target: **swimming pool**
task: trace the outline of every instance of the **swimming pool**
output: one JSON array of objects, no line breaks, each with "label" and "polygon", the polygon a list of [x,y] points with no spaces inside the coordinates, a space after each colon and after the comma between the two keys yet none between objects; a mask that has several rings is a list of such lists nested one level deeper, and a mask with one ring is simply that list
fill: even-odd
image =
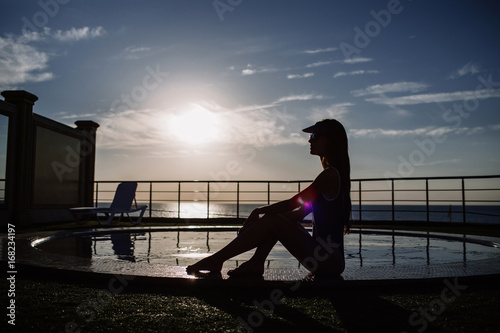
[{"label": "swimming pool", "polygon": [[[177,228],[157,228],[118,230],[97,230],[59,235],[37,239],[31,244],[37,249],[50,253],[87,259],[89,267],[96,267],[109,262],[158,266],[170,266],[185,267],[217,251],[236,237],[236,227],[191,227]],[[350,234],[345,236],[345,246],[346,268],[429,266],[438,264],[457,263],[464,266],[475,261],[500,258],[500,248],[493,242],[446,234],[437,234],[367,230],[355,230]],[[271,252],[266,263],[266,268],[275,269],[297,269],[301,267],[298,262],[279,242]],[[226,262],[224,267],[230,269],[249,259],[254,251],[250,251]]]}]

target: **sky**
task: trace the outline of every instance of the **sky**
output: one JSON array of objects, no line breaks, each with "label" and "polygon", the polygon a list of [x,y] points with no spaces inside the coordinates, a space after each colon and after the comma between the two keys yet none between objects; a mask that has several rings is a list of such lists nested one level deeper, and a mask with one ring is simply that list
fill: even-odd
[{"label": "sky", "polygon": [[26,90],[38,96],[34,112],[73,127],[76,120],[91,120],[100,124],[97,137],[96,180],[311,180],[321,171],[318,157],[309,155],[308,135],[300,130],[322,119],[335,118],[344,124],[348,133],[352,178],[459,176],[500,174],[500,34],[499,5],[496,1],[367,0],[363,1],[331,0],[327,1],[267,0],[164,0],[160,1],[44,0],[38,1],[2,0],[0,15],[0,90]]}]

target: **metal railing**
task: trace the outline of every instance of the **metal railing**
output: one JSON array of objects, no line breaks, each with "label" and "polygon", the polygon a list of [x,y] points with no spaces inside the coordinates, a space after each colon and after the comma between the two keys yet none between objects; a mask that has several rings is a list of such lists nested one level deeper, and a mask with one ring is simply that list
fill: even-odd
[{"label": "metal railing", "polygon": [[0,206],[4,205],[5,201],[5,189],[6,179],[0,179]]},{"label": "metal railing", "polygon": [[[500,175],[490,175],[486,176],[438,177],[385,178],[351,179],[351,197],[353,205],[353,219],[361,221],[373,220],[377,214],[384,217],[378,219],[395,221],[413,219],[404,217],[405,214],[409,216],[423,215],[422,221],[450,220],[452,216],[464,223],[480,218],[500,223],[500,202]],[[222,204],[233,205],[234,214],[225,217],[245,217],[250,206],[268,204],[288,198],[310,184],[311,180],[271,181],[229,180],[227,181],[206,180],[202,181],[138,181],[137,201],[148,204],[149,217],[162,216],[157,207],[162,204],[169,204],[172,209],[170,217],[183,218],[185,213],[180,207],[187,203],[196,203],[199,207],[204,206],[202,214],[198,210],[198,217],[210,218],[218,215],[212,212],[215,206]],[[95,181],[95,204],[111,202],[116,186],[122,181]]]}]

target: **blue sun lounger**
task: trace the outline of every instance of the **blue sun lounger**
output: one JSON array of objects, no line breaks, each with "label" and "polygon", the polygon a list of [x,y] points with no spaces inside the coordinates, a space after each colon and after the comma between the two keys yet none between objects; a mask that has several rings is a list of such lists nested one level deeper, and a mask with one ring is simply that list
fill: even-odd
[{"label": "blue sun lounger", "polygon": [[[135,194],[137,187],[137,182],[124,182],[119,184],[116,190],[113,201],[109,207],[80,207],[70,208],[70,212],[76,217],[77,221],[81,215],[87,215],[89,219],[91,215],[96,215],[99,224],[104,225],[109,225],[114,219],[115,215],[119,214],[118,223],[125,213],[132,224],[140,224],[147,207],[147,205],[138,206],[135,198]],[[133,221],[129,213],[137,212],[140,211],[140,214],[136,221]],[[104,214],[107,220],[103,223],[98,214]]]}]

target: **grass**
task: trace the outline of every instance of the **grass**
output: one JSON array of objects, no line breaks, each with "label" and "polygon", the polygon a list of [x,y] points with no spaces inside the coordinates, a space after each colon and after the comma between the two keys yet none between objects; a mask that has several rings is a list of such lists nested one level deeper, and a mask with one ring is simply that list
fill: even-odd
[{"label": "grass", "polygon": [[[130,285],[110,293],[110,281],[101,280],[85,281],[70,281],[62,277],[42,275],[30,276],[20,271],[16,279],[16,323],[15,330],[3,320],[1,331],[30,332],[264,332],[274,331],[301,332],[496,332],[500,324],[500,292],[498,276],[452,280],[436,280],[430,283],[365,286],[338,286],[323,290],[300,288],[279,290],[247,288],[205,288],[187,287]],[[448,232],[475,234],[498,235],[498,228],[490,227],[453,226]],[[85,225],[48,225],[34,229],[25,229],[20,232],[97,228],[95,221]],[[401,226],[397,230],[429,230],[429,227]],[[4,292],[9,288],[5,278],[0,283]],[[393,225],[377,225],[385,229],[395,229]],[[437,226],[430,231],[441,232],[442,226]],[[458,285],[454,294],[449,285]],[[117,227],[129,227],[128,222]]]},{"label": "grass", "polygon": [[456,281],[463,288],[456,297],[448,288],[444,295],[447,302],[442,301],[443,290],[449,287],[444,281],[430,286],[384,286],[377,288],[332,288],[328,290],[282,290],[283,296],[270,301],[272,290],[262,289],[179,289],[164,287],[131,286],[116,294],[108,293],[108,281],[87,283],[56,281],[44,279],[22,277],[17,280],[16,302],[17,306],[16,332],[246,332],[252,330],[256,332],[277,331],[300,332],[403,332],[475,332],[493,332],[498,329],[500,308],[500,292],[493,279],[477,281]]}]

